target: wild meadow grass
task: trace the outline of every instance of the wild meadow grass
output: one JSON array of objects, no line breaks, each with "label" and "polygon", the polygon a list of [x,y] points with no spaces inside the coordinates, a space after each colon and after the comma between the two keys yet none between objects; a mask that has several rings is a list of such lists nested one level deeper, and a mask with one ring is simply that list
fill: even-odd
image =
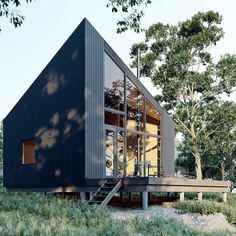
[{"label": "wild meadow grass", "polygon": [[97,206],[93,207],[90,207],[85,204],[78,201],[60,196],[50,196],[46,197],[39,194],[29,193],[7,193],[0,185],[0,235],[3,236],[40,235],[47,236],[51,235],[62,236],[79,235],[100,236],[141,235],[182,236],[192,235],[196,236],[201,235],[217,236],[226,235],[233,235],[227,232],[202,233],[189,228],[177,221],[170,220],[150,219],[152,220],[130,219],[121,221],[111,217],[110,209]]},{"label": "wild meadow grass", "polygon": [[175,203],[175,207],[183,212],[199,213],[203,215],[207,215],[217,213],[223,213],[226,217],[229,222],[229,223],[234,224],[236,225],[236,198],[235,194],[228,194],[228,198],[227,203],[223,203],[221,194],[214,194],[210,193],[208,194],[204,194],[204,199],[203,201],[191,200],[180,202]]}]

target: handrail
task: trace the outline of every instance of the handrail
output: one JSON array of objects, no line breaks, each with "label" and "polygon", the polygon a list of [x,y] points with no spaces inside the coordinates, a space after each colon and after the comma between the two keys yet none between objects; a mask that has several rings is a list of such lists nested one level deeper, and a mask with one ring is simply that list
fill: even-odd
[{"label": "handrail", "polygon": [[108,195],[103,201],[101,204],[101,206],[107,205],[107,204],[118,190],[119,190],[122,185],[122,180],[121,178],[111,191]]},{"label": "handrail", "polygon": [[88,202],[92,202],[91,201],[96,194],[98,193],[108,180],[105,180],[103,183],[92,196],[87,203],[88,204],[90,203]]}]

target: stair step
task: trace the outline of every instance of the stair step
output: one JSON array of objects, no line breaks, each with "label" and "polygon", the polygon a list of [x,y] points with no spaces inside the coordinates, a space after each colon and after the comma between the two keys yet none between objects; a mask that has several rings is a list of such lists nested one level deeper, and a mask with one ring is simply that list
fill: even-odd
[{"label": "stair step", "polygon": [[114,186],[118,183],[116,182],[106,182],[105,185],[114,185]]},{"label": "stair step", "polygon": [[101,190],[102,189],[113,189],[115,187],[113,186],[102,186]]},{"label": "stair step", "polygon": [[105,196],[103,197],[109,196],[107,195],[111,192],[99,192],[95,195],[98,196]]},{"label": "stair step", "polygon": [[94,196],[94,199],[101,199],[103,200],[107,197],[105,196]]},{"label": "stair step", "polygon": [[116,194],[118,190],[121,187],[122,183],[120,179],[119,182],[109,181],[106,180],[104,184],[100,187],[90,200],[88,203],[89,205],[98,204],[103,205],[107,205],[107,204],[111,199]]}]

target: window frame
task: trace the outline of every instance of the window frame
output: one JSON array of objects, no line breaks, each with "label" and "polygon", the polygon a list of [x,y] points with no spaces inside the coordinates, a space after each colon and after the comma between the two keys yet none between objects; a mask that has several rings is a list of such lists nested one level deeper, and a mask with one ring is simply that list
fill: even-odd
[{"label": "window frame", "polygon": [[[36,142],[35,138],[29,138],[31,139],[26,139],[21,141],[22,152],[21,159],[21,164],[25,166],[26,165],[34,165],[36,162]],[[27,143],[30,143],[28,142],[33,142],[34,146],[33,144],[34,148],[34,153],[33,151],[34,155],[33,158],[32,157],[28,158],[25,157],[25,150]],[[30,161],[26,161],[26,159],[30,159],[30,160]],[[31,160],[31,159],[33,159],[32,161]]]},{"label": "window frame", "polygon": [[[124,115],[123,126],[125,127],[118,127],[106,124],[104,118],[104,128],[116,128],[116,129],[124,132],[124,158],[125,158],[124,162],[125,166],[124,171],[124,176],[127,176],[126,170],[127,154],[127,133],[132,132],[130,133],[135,133],[143,136],[143,143],[144,147],[143,149],[144,155],[143,157],[144,161],[143,165],[144,171],[144,176],[147,177],[146,168],[146,138],[149,137],[157,138],[160,142],[160,147],[162,150],[162,121],[162,113],[158,107],[155,103],[153,98],[149,96],[148,91],[139,84],[131,73],[127,72],[127,69],[122,64],[120,65],[116,58],[110,50],[105,48],[104,53],[105,58],[105,54],[109,57],[124,74],[124,104],[123,102],[124,110],[118,110],[111,108],[105,106],[105,100],[104,103],[104,116],[106,111],[111,112],[117,114]],[[144,104],[143,115],[143,127],[142,131],[127,129],[127,118],[128,120],[127,107],[127,81],[130,81],[142,95],[142,99]],[[147,102],[149,102],[155,109],[160,116],[160,126],[158,130],[157,129],[157,134],[149,133],[147,131],[147,123],[146,125],[147,119]],[[157,162],[159,161],[159,167],[160,169],[158,175],[161,175],[160,170],[161,172],[162,158],[162,153],[160,149],[157,154],[157,158],[160,153],[160,158],[158,158]],[[104,80],[105,82],[105,77]],[[105,88],[105,83],[104,86]],[[105,97],[105,92],[104,95]]]}]

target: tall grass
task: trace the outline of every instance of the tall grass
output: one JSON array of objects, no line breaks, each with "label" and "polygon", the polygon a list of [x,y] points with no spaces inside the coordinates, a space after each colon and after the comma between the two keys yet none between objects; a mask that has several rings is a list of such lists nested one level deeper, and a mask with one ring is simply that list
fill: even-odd
[{"label": "tall grass", "polygon": [[91,207],[77,201],[71,199],[53,196],[47,197],[38,194],[16,193],[8,193],[0,186],[0,236],[10,235],[41,235],[45,236],[50,235],[62,236],[79,235],[87,235],[91,236],[96,235],[100,236],[141,235],[156,235],[169,236],[173,235],[178,236],[197,235],[212,235],[216,236],[227,235],[233,235],[227,232],[202,233],[187,227],[179,222],[172,220],[167,220],[153,219],[149,220],[133,219],[122,221],[112,218],[108,208],[102,208],[97,206]]},{"label": "tall grass", "polygon": [[[199,201],[192,201],[194,200],[190,201],[176,202],[175,207],[183,212],[199,213],[202,214],[207,215],[217,213],[223,213],[226,217],[230,224],[236,224],[236,206],[233,204],[220,203],[207,200]],[[234,202],[235,200],[235,198],[231,196],[231,200],[229,201]]]}]

